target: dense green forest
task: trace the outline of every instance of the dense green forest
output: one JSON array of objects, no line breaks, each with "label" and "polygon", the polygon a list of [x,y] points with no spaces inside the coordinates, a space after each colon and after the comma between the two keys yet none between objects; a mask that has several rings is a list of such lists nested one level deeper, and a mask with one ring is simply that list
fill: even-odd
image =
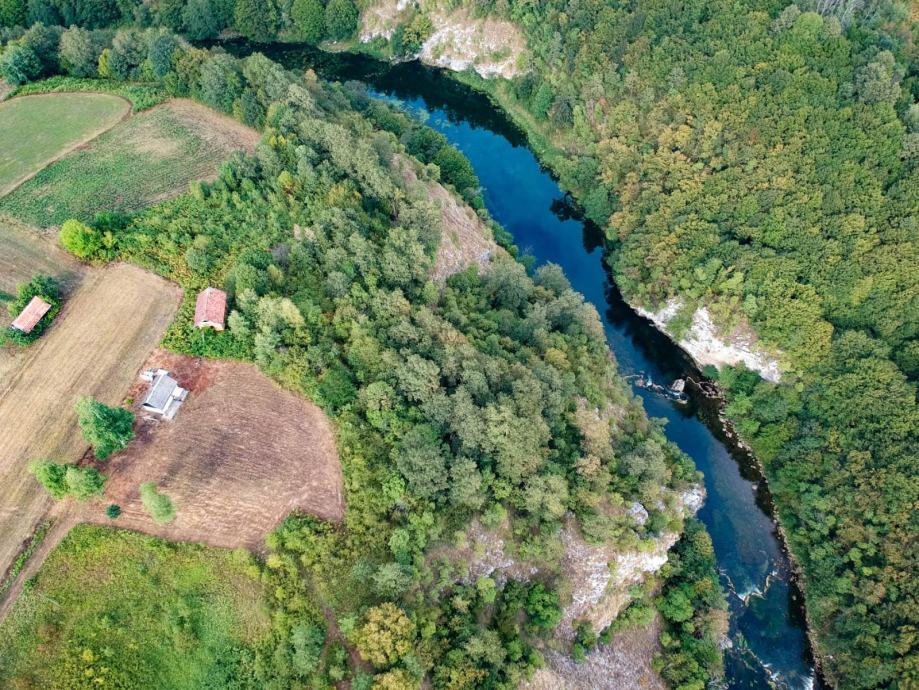
[{"label": "dense green forest", "polygon": [[[16,54],[29,54],[22,80],[54,74],[149,82],[171,95],[189,95],[265,131],[257,153],[228,160],[214,183],[194,185],[188,194],[133,215],[101,214],[89,224],[68,222],[67,249],[88,261],[129,260],[148,268],[186,287],[186,300],[166,338],[166,346],[192,354],[252,360],[285,386],[310,396],[335,420],[349,506],[343,529],[305,517],[292,517],[269,541],[268,571],[295,585],[274,584],[273,645],[247,659],[234,687],[328,687],[350,675],[354,688],[417,688],[425,677],[436,688],[513,688],[542,662],[539,650],[550,644],[569,587],[559,566],[561,525],[571,515],[588,541],[639,550],[651,548],[662,534],[684,529],[680,494],[700,480],[690,461],[667,440],[618,376],[596,313],[552,264],[531,272],[509,252],[480,274],[474,267],[437,284],[429,277],[443,228],[423,184],[409,182],[400,169],[408,163],[421,179],[439,180],[479,207],[478,183],[467,161],[441,137],[394,109],[369,99],[360,87],[323,84],[313,76],[288,72],[258,53],[241,61],[224,53],[193,48],[162,28],[93,31],[38,25],[10,33],[0,63],[9,79]],[[686,567],[674,566],[659,607],[674,627],[660,663],[676,688],[699,690],[722,670],[715,634],[724,604],[714,576],[710,542],[695,528],[679,549]],[[538,570],[529,580],[468,576],[467,537],[471,520],[503,534],[513,558]],[[225,286],[231,298],[227,332],[193,330],[191,316],[196,291],[207,285]],[[315,610],[313,601],[329,612],[335,642],[319,659],[301,621]],[[627,511],[636,500],[649,508],[649,520],[641,525]],[[342,641],[358,652],[360,664],[350,660]],[[68,47],[87,38],[86,53]]]},{"label": "dense green forest", "polygon": [[730,402],[727,411],[764,464],[793,553],[803,568],[808,608],[823,665],[830,678],[847,688],[911,687],[919,678],[916,526],[919,346],[919,84],[916,10],[897,3],[832,3],[788,5],[784,2],[600,2],[559,0],[539,3],[476,3],[477,11],[507,17],[526,30],[531,53],[523,76],[508,84],[479,83],[527,128],[535,146],[580,200],[589,216],[607,228],[610,267],[622,291],[634,304],[655,307],[674,297],[682,300],[684,320],[698,305],[707,305],[725,331],[749,323],[766,343],[782,352],[783,385],[768,384],[746,371],[721,372]]}]

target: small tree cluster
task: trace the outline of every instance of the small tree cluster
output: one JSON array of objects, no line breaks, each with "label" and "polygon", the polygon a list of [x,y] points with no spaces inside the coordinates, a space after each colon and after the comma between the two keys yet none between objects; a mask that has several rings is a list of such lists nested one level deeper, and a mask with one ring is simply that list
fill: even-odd
[{"label": "small tree cluster", "polygon": [[44,487],[52,497],[59,500],[69,496],[83,501],[102,494],[106,477],[91,467],[82,468],[75,464],[63,464],[55,463],[49,460],[34,460],[29,465],[29,470]]}]

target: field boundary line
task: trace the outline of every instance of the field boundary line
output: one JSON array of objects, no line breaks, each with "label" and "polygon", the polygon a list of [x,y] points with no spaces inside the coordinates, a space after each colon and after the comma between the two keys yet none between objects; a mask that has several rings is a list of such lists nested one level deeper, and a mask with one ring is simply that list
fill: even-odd
[{"label": "field boundary line", "polygon": [[44,94],[29,94],[4,99],[0,104],[0,111],[3,105],[14,102],[18,99],[40,98],[64,94],[96,94],[109,96],[124,101],[128,106],[127,112],[119,119],[108,126],[95,131],[85,138],[75,143],[70,147],[59,152],[52,158],[44,162],[41,167],[19,179],[15,180],[4,188],[0,188],[0,199],[4,198],[29,181],[45,169],[82,147],[88,144],[133,116],[133,103],[123,96],[106,92],[84,91],[64,91]]}]

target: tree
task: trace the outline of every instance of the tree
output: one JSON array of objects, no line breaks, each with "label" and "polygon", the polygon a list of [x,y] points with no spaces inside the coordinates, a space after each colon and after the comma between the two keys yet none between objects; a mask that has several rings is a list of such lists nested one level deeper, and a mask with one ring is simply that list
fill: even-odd
[{"label": "tree", "polygon": [[60,464],[47,460],[34,460],[29,463],[28,469],[44,487],[53,498],[60,499],[66,497],[68,490],[66,479],[66,465]]},{"label": "tree", "polygon": [[91,77],[97,75],[98,59],[101,49],[93,39],[91,32],[73,25],[62,34],[60,42],[59,57],[62,68],[69,74],[76,77]]},{"label": "tree", "polygon": [[75,465],[70,465],[66,467],[65,480],[67,485],[68,493],[79,501],[84,501],[94,496],[101,495],[103,491],[105,482],[105,476],[101,474],[95,469],[90,467],[82,468]]},{"label": "tree", "polygon": [[417,690],[420,684],[419,681],[410,674],[405,669],[394,669],[375,676],[373,681],[372,690]]},{"label": "tree", "polygon": [[176,516],[176,511],[172,500],[167,496],[159,492],[155,482],[146,482],[140,485],[140,495],[142,503],[155,522],[159,524],[166,524],[173,521]]},{"label": "tree", "polygon": [[182,16],[186,35],[193,40],[202,40],[216,38],[220,32],[229,26],[233,18],[233,5],[232,0],[189,0],[183,9]]},{"label": "tree", "polygon": [[106,509],[106,516],[111,519],[117,519],[122,513],[121,507],[117,504],[110,504]]},{"label": "tree", "polygon": [[357,8],[352,0],[330,0],[325,9],[325,19],[326,35],[332,39],[338,41],[350,38],[356,32],[359,15]]},{"label": "tree", "polygon": [[146,58],[148,67],[154,78],[161,79],[172,70],[172,57],[179,45],[175,36],[164,29],[147,31],[147,54]]},{"label": "tree", "polygon": [[25,0],[0,0],[0,26],[12,27],[25,25],[27,16],[27,5]]},{"label": "tree", "polygon": [[399,661],[411,651],[415,633],[415,626],[402,609],[389,601],[368,610],[364,624],[353,634],[353,641],[362,658],[379,668],[391,666]]},{"label": "tree", "polygon": [[431,498],[447,487],[447,448],[434,428],[429,425],[421,424],[410,429],[403,437],[395,456],[396,465],[407,481],[414,494],[422,498]]},{"label": "tree", "polygon": [[124,449],[134,437],[133,425],[135,417],[131,411],[120,407],[110,407],[91,397],[83,397],[76,403],[76,409],[80,426],[85,440],[93,446],[96,458],[100,460],[105,460],[113,453]]},{"label": "tree", "polygon": [[300,38],[305,42],[311,44],[317,44],[322,40],[325,27],[325,7],[320,0],[294,0],[291,10],[291,16]]},{"label": "tree", "polygon": [[85,224],[72,218],[62,224],[59,236],[62,246],[68,251],[81,259],[91,259],[102,249],[102,239],[99,233]]},{"label": "tree", "polygon": [[278,25],[278,14],[273,0],[236,0],[234,12],[234,26],[244,36],[252,41],[266,43],[271,41],[276,37]]},{"label": "tree", "polygon": [[207,104],[228,113],[232,110],[234,102],[240,95],[242,91],[242,80],[239,67],[236,60],[227,54],[213,54],[202,66],[199,79],[199,90],[201,99]]},{"label": "tree", "polygon": [[0,74],[9,85],[16,86],[31,81],[41,74],[41,63],[31,48],[18,44],[12,44],[6,48],[0,56]]}]

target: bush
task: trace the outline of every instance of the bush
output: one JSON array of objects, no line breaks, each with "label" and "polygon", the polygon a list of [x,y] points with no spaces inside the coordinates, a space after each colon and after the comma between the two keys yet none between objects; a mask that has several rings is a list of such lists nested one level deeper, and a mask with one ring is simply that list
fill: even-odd
[{"label": "bush", "polygon": [[105,460],[113,453],[124,449],[134,437],[133,425],[135,417],[131,411],[120,407],[110,407],[91,397],[83,397],[77,402],[76,409],[79,423],[85,440],[93,446],[96,459]]},{"label": "bush", "polygon": [[167,496],[159,492],[154,482],[146,482],[140,485],[140,494],[143,505],[154,521],[160,524],[165,524],[173,521],[176,516],[176,511],[172,500]]},{"label": "bush", "polygon": [[18,285],[16,298],[8,304],[8,310],[10,317],[15,318],[29,303],[35,297],[39,297],[52,306],[51,308],[33,328],[31,332],[27,334],[12,328],[7,328],[0,340],[0,344],[5,340],[24,346],[34,342],[47,328],[60,311],[60,290],[56,281],[51,277],[39,275],[28,282]]},{"label": "bush", "polygon": [[121,507],[117,504],[110,504],[106,509],[106,516],[111,519],[117,519],[122,513]]},{"label": "bush", "polygon": [[85,260],[94,258],[102,248],[102,239],[100,234],[89,226],[74,219],[69,219],[63,223],[59,235],[62,246],[68,251],[78,258]]}]

